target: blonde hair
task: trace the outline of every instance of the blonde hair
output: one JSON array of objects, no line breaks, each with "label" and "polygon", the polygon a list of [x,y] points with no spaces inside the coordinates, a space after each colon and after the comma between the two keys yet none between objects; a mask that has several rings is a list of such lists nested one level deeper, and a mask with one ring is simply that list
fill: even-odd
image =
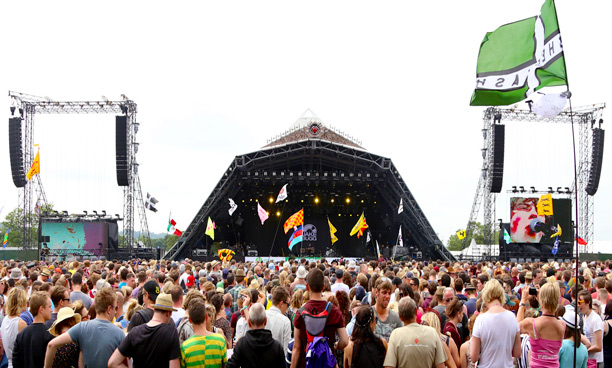
[{"label": "blonde hair", "polygon": [[131,299],[128,303],[125,318],[126,320],[130,321],[132,317],[138,310],[143,309],[143,307],[139,305],[136,299]]},{"label": "blonde hair", "polygon": [[23,288],[19,287],[13,287],[9,292],[7,298],[6,304],[6,308],[8,316],[19,316],[22,311],[27,305],[27,293]]},{"label": "blonde hair", "polygon": [[299,308],[302,306],[303,302],[303,296],[304,291],[300,289],[299,289],[294,292],[292,297],[291,300],[291,307],[294,308]]},{"label": "blonde hair", "polygon": [[434,328],[439,334],[441,330],[440,325],[440,320],[438,316],[434,313],[432,312],[427,312],[429,313],[425,313],[421,318],[421,321],[423,321],[427,323],[427,325],[433,328]]},{"label": "blonde hair", "polygon": [[161,291],[166,294],[169,294],[171,289],[172,289],[174,285],[172,281],[166,281],[162,287]]},{"label": "blonde hair", "polygon": [[539,300],[543,307],[543,308],[552,313],[555,313],[559,302],[560,296],[560,289],[558,283],[554,282],[555,283],[548,282],[541,287],[539,293]]},{"label": "blonde hair", "polygon": [[500,301],[502,307],[505,303],[504,291],[499,281],[494,279],[486,282],[484,289],[482,290],[481,297],[486,305],[496,300]]}]

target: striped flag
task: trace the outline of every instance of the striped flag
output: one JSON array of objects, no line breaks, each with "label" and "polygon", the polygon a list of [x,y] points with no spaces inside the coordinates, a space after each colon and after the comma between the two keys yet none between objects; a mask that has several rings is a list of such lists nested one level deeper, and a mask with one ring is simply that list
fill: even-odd
[{"label": "striped flag", "polygon": [[304,224],[304,216],[303,207],[302,209],[289,217],[283,225],[285,233],[287,233],[290,229]]},{"label": "striped flag", "polygon": [[357,238],[358,238],[363,235],[363,231],[368,228],[365,217],[363,212],[358,221],[352,229],[350,233],[350,236],[357,234]]},{"label": "striped flag", "polygon": [[258,217],[259,216],[262,226],[266,220],[267,220],[269,216],[266,210],[262,208],[259,202],[257,204]]},{"label": "striped flag", "polygon": [[176,226],[176,222],[172,219],[171,220],[170,218],[169,223],[167,230],[169,232],[180,237],[181,235],[182,237],[182,232],[175,227]]},{"label": "striped flag", "polygon": [[8,243],[8,238],[9,230],[8,227],[4,236],[3,244],[3,248],[7,248],[6,247]]},{"label": "striped flag", "polygon": [[298,226],[289,239],[288,244],[289,249],[292,250],[295,245],[303,241],[303,226],[301,225],[299,226]]}]

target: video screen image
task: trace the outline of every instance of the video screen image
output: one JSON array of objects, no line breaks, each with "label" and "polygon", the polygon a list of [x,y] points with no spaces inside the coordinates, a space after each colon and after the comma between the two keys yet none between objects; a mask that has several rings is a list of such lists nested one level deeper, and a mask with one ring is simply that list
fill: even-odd
[{"label": "video screen image", "polygon": [[49,241],[42,244],[41,249],[48,247],[48,251],[50,255],[67,253],[77,255],[100,255],[106,253],[108,232],[108,224],[103,222],[72,223],[64,222],[60,223],[54,222],[43,222],[41,225],[41,236],[49,236]]},{"label": "video screen image", "polygon": [[538,215],[537,206],[540,198],[528,198],[514,197],[510,199],[510,235],[512,242],[519,243],[546,243],[550,244],[554,243],[556,236],[552,237],[557,231],[557,226],[561,226],[562,234],[558,239],[563,242],[571,242],[573,232],[571,210],[572,207],[570,199],[553,199],[553,215],[549,216]]}]

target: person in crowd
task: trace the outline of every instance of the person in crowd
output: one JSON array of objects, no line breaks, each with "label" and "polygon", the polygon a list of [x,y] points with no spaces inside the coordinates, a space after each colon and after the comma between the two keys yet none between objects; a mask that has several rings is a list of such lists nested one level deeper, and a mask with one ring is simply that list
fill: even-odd
[{"label": "person in crowd", "polygon": [[363,306],[365,307],[359,307],[355,316],[355,327],[348,346],[344,350],[344,368],[377,367],[382,368],[387,348],[387,341],[374,335],[374,331],[376,324],[376,315],[373,307]]},{"label": "person in crowd", "polygon": [[471,339],[474,323],[478,315],[473,315],[468,321],[469,339],[460,346],[460,352],[461,368],[474,368],[477,366],[471,360],[470,353],[471,343]]},{"label": "person in crowd", "polygon": [[68,330],[68,333],[61,334],[50,341],[48,345],[45,357],[45,367],[51,367],[55,358],[58,347],[73,342],[77,344],[82,353],[84,365],[89,368],[106,368],[110,357],[113,352],[122,341],[125,336],[124,332],[113,324],[112,321],[115,316],[117,308],[116,293],[112,288],[108,287],[97,291],[94,300],[94,304],[96,316],[95,319],[77,324]]},{"label": "person in crowd", "polygon": [[[285,361],[284,357],[285,351],[280,343],[273,338],[271,331],[265,328],[267,319],[265,308],[260,304],[255,304],[249,309],[248,316],[249,329],[244,337],[237,342],[232,355],[227,364],[227,368],[236,368],[240,367],[247,368],[265,367],[278,368],[285,368]],[[267,353],[261,355],[262,350]]]},{"label": "person in crowd", "polygon": [[612,299],[606,303],[604,315],[605,315],[604,322],[604,332],[607,331],[604,335],[603,340],[604,364],[604,366],[612,367],[612,333],[609,332],[612,330]]},{"label": "person in crowd", "polygon": [[225,311],[223,307],[223,296],[220,294],[214,294],[210,300],[210,304],[211,304],[215,307],[216,313],[214,322],[214,326],[225,336],[227,348],[231,349],[233,345],[232,342],[232,333],[230,323],[226,318]]},{"label": "person in crowd", "polygon": [[42,367],[44,363],[45,354],[48,342],[54,337],[48,331],[43,323],[51,318],[51,301],[47,293],[38,291],[32,293],[30,300],[30,310],[33,316],[33,323],[22,330],[17,336],[14,344],[12,358],[12,364],[15,368],[38,367]]},{"label": "person in crowd", "polygon": [[[575,326],[580,326],[581,317],[576,315],[575,311],[572,310],[566,311],[561,320],[565,323],[564,339],[558,355],[559,365],[560,368],[587,368],[588,354],[587,348],[581,342],[581,335],[579,329]],[[574,352],[576,350],[576,364],[574,367]],[[578,324],[576,324],[576,320],[578,320]]]},{"label": "person in crowd", "polygon": [[405,297],[400,300],[399,309],[399,315],[405,326],[397,328],[391,333],[384,361],[384,367],[401,368],[443,368],[447,357],[443,347],[439,336],[439,332],[430,327],[423,326],[416,323],[416,304],[411,298]]},{"label": "person in crowd", "polygon": [[490,280],[484,287],[481,295],[487,311],[479,315],[475,323],[472,335],[472,342],[470,352],[470,357],[472,362],[478,362],[478,368],[513,368],[513,357],[518,358],[520,354],[520,332],[517,320],[513,313],[504,309],[505,295],[501,284],[496,280]]},{"label": "person in crowd", "polygon": [[564,324],[555,316],[560,296],[560,291],[557,282],[548,282],[541,287],[538,293],[539,300],[542,313],[540,317],[536,318],[524,318],[526,305],[529,301],[529,288],[523,288],[521,301],[517,315],[517,319],[521,332],[528,334],[531,354],[530,367],[537,368],[551,367],[550,368],[558,367],[557,360],[551,361],[551,357],[557,356],[564,337]]},{"label": "person in crowd", "polygon": [[346,292],[347,294],[351,291],[350,290],[349,286],[343,282],[344,270],[340,269],[337,269],[335,273],[336,275],[336,281],[331,287],[331,292],[335,295],[337,291],[342,290]]},{"label": "person in crowd", "polygon": [[170,294],[172,297],[173,303],[173,307],[177,310],[172,313],[172,319],[174,323],[178,326],[178,324],[183,317],[186,311],[182,308],[183,300],[183,290],[179,285],[175,285],[170,289]]},{"label": "person in crowd", "polygon": [[583,290],[578,293],[578,310],[584,317],[584,333],[590,344],[587,350],[589,354],[588,359],[589,367],[596,365],[599,368],[603,368],[603,343],[604,323],[600,316],[593,311],[592,298],[589,290]]},{"label": "person in crowd", "polygon": [[231,313],[238,313],[238,302],[240,291],[246,288],[246,284],[245,273],[243,268],[238,268],[235,274],[235,278],[236,284],[229,292],[233,299],[233,303],[231,309]]},{"label": "person in crowd", "polygon": [[54,323],[57,317],[58,313],[61,308],[67,307],[71,307],[70,291],[63,286],[56,286],[51,289],[51,300],[55,308],[49,320],[45,322],[45,327],[50,328],[53,323]]},{"label": "person in crowd", "polygon": [[445,310],[445,314],[447,317],[447,321],[443,328],[443,333],[449,335],[454,341],[458,348],[462,345],[462,340],[461,336],[457,327],[461,322],[463,317],[463,305],[459,299],[455,297],[448,302]]},{"label": "person in crowd", "polygon": [[289,290],[289,291],[292,296],[294,292],[299,289],[305,292],[307,288],[306,278],[308,273],[305,267],[303,266],[299,266],[296,273],[296,277],[294,281],[291,283]]},{"label": "person in crowd", "polygon": [[[211,305],[205,304],[204,299],[194,298],[193,300],[189,300],[186,313],[190,323],[193,327],[193,335],[183,342],[180,347],[181,355],[181,367],[196,367],[221,368],[227,364],[227,354],[226,341],[223,335],[210,331],[207,326],[212,325],[216,312],[215,308]],[[260,352],[257,356],[265,355]]]},{"label": "person in crowd", "polygon": [[18,334],[27,327],[26,322],[20,318],[21,313],[27,308],[27,292],[21,287],[12,287],[7,295],[5,308],[6,316],[2,321],[0,328],[0,333],[5,354],[8,360],[8,367],[12,368],[13,364],[13,348]]},{"label": "person in crowd", "polygon": [[80,299],[82,303],[86,309],[89,309],[92,303],[92,299],[86,294],[82,292],[83,277],[80,272],[75,272],[72,277],[72,292],[70,292],[70,299],[71,303],[73,303]]},{"label": "person in crowd", "polygon": [[287,350],[288,343],[291,338],[291,322],[286,315],[289,310],[290,303],[288,290],[282,286],[276,286],[272,292],[272,306],[266,312],[266,323],[265,328],[271,331],[273,338],[280,343],[283,349],[283,352]]},{"label": "person in crowd", "polygon": [[113,353],[108,362],[108,368],[115,368],[126,367],[124,363],[127,357],[132,358],[134,368],[143,367],[161,367],[180,368],[180,348],[177,330],[171,319],[172,312],[177,310],[173,308],[172,295],[163,293],[157,296],[155,302],[152,306],[154,313],[153,317],[146,323],[131,329],[125,338]]},{"label": "person in crowd", "polygon": [[457,346],[453,339],[449,336],[441,333],[440,320],[439,316],[434,312],[429,312],[423,315],[421,324],[425,326],[429,326],[438,332],[441,341],[447,357],[447,359],[443,364],[448,368],[457,368],[460,364],[459,346]]},{"label": "person in crowd", "polygon": [[[57,319],[48,331],[52,338],[64,334],[68,331],[75,325],[81,321],[81,315],[75,312],[72,308],[64,307],[58,313]],[[74,367],[79,367],[80,350],[76,343],[72,342],[58,347],[52,366],[53,368]]]},{"label": "person in crowd", "polygon": [[154,310],[152,306],[155,304],[157,296],[160,294],[160,287],[158,283],[154,280],[149,280],[142,286],[141,292],[144,308],[133,315],[128,326],[128,333],[133,328],[146,323],[152,319],[154,314]]},{"label": "person in crowd", "polygon": [[374,294],[376,298],[376,301],[374,306],[377,320],[375,332],[376,336],[381,337],[388,341],[389,338],[393,330],[399,327],[403,326],[403,324],[398,315],[398,314],[393,311],[388,309],[392,291],[392,282],[386,277],[382,277],[378,279],[377,278],[374,289]]}]

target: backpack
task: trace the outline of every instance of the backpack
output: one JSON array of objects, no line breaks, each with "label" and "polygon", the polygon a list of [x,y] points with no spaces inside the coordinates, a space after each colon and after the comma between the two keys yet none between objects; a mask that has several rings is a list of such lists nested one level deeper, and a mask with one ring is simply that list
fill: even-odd
[{"label": "backpack", "polygon": [[306,368],[334,368],[336,363],[334,354],[329,346],[328,338],[323,336],[325,326],[328,318],[333,306],[329,301],[322,312],[315,314],[308,312],[302,307],[298,310],[304,321],[306,330],[307,340],[305,359]]}]

